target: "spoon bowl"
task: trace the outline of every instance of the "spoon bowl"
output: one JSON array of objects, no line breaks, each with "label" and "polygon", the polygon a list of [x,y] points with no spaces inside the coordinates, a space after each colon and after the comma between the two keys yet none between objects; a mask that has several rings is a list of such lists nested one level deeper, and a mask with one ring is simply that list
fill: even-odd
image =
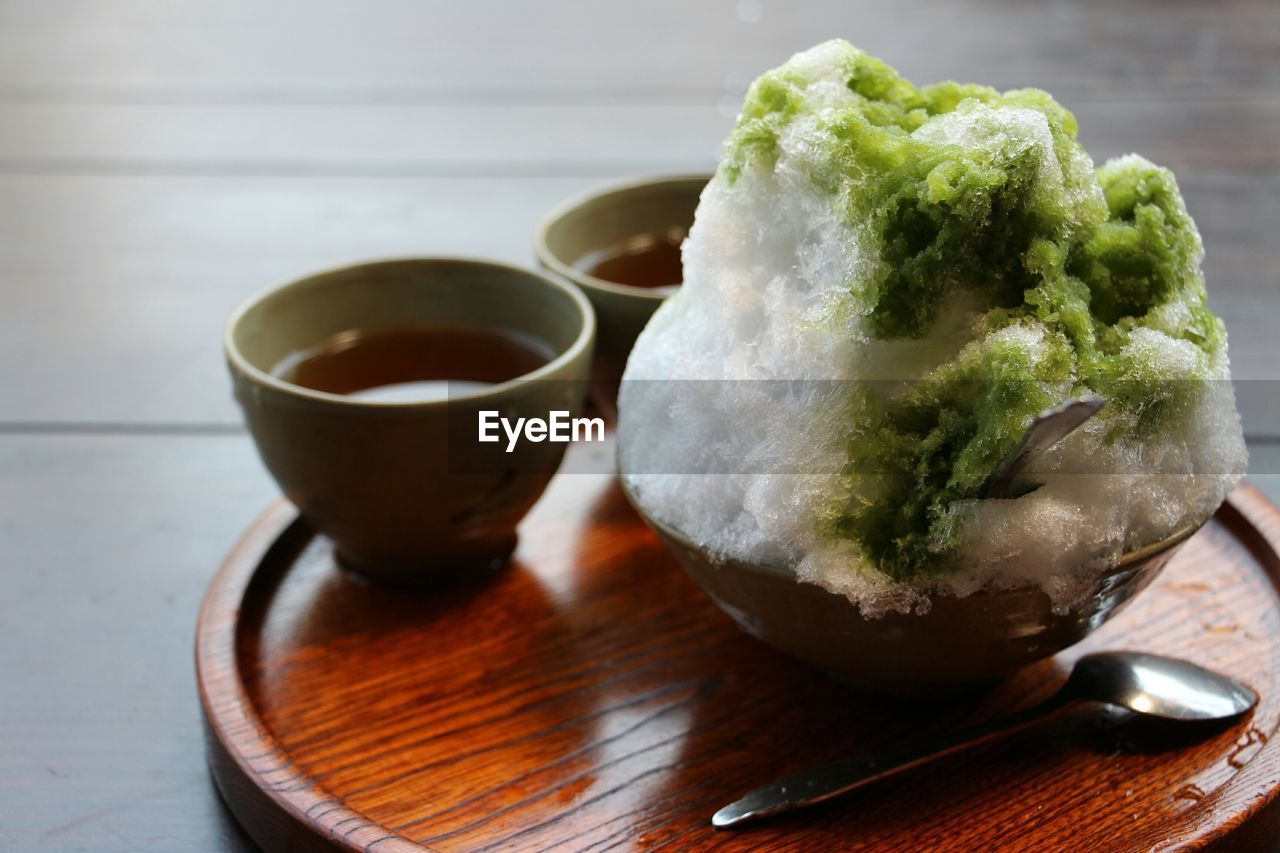
[{"label": "spoon bowl", "polygon": [[1203,668],[1187,661],[1158,655],[1135,652],[1110,652],[1084,656],[1076,664],[1063,691],[1076,698],[1111,704],[1144,716],[1175,721],[1213,721],[1230,719],[1244,714],[1258,702],[1258,695],[1252,689],[1236,680]]}]

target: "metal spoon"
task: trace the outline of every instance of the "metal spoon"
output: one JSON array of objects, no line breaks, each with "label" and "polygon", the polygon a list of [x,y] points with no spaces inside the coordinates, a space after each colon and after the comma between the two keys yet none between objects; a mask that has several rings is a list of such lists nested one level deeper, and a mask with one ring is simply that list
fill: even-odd
[{"label": "metal spoon", "polygon": [[1032,423],[1017,450],[996,469],[986,487],[986,497],[1000,499],[1016,498],[1037,488],[1039,484],[1022,482],[1021,477],[1029,463],[1063,439],[1100,410],[1104,405],[1102,400],[1097,398],[1074,398],[1041,412]]},{"label": "metal spoon", "polygon": [[929,761],[1029,727],[1078,702],[1105,703],[1146,717],[1182,722],[1227,720],[1247,713],[1259,700],[1254,690],[1233,679],[1182,660],[1136,652],[1108,652],[1081,657],[1063,687],[1050,698],[1031,708],[959,732],[945,733],[904,746],[892,747],[871,755],[837,761],[827,765],[798,772],[755,790],[715,813],[711,822],[718,828],[734,827],[750,821],[819,803]]}]

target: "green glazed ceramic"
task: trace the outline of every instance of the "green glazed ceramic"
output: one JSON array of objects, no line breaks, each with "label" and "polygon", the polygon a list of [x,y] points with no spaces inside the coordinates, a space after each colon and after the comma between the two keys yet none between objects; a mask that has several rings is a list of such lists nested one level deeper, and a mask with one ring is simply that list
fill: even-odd
[{"label": "green glazed ceramic", "polygon": [[1038,588],[979,593],[961,598],[936,594],[927,613],[890,613],[878,619],[867,619],[845,598],[811,584],[798,582],[790,569],[715,557],[666,524],[648,514],[620,478],[629,501],[671,550],[695,582],[747,632],[778,649],[862,688],[900,694],[941,692],[999,678],[1024,665],[1052,655],[1077,642],[1113,616],[1154,578],[1196,528],[1187,528],[1158,543],[1123,556],[1082,606],[1068,613],[1055,613],[1046,594]]},{"label": "green glazed ceramic", "polygon": [[[225,334],[225,351],[236,396],[265,465],[306,519],[333,541],[344,564],[373,579],[403,583],[433,582],[500,566],[516,544],[516,524],[538,498],[562,459],[565,443],[522,441],[508,454],[504,445],[478,442],[478,412],[497,409],[505,417],[547,417],[553,409],[579,413],[589,371],[596,325],[590,304],[575,287],[534,272],[494,263],[453,259],[411,259],[364,264],[317,274],[282,286],[251,299],[234,313]],[[377,402],[321,392],[285,382],[269,372],[284,358],[347,330],[372,331],[414,323],[476,326],[527,334],[546,343],[557,357],[532,373],[481,390],[428,402]]]},{"label": "green glazed ceramic", "polygon": [[585,258],[641,235],[666,235],[674,229],[686,234],[693,222],[698,200],[711,175],[654,178],[611,187],[574,199],[552,211],[542,222],[535,237],[535,252],[540,266],[579,286],[593,303],[599,322],[598,354],[619,376],[636,338],[668,293],[658,289],[623,285],[596,278],[577,268]]}]

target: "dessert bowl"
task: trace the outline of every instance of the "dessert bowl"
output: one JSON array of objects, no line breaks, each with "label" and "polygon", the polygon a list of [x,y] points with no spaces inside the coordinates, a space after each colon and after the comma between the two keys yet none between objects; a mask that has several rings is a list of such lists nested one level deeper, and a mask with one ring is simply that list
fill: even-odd
[{"label": "dessert bowl", "polygon": [[1183,528],[1163,540],[1124,554],[1100,577],[1094,592],[1076,607],[1055,613],[1048,596],[1040,587],[980,592],[964,597],[935,594],[927,613],[888,613],[878,618],[866,618],[850,600],[813,584],[798,581],[792,571],[784,567],[717,556],[646,511],[621,477],[622,489],[636,511],[674,553],[689,576],[747,632],[775,648],[859,687],[896,694],[937,692],[993,680],[1075,644],[1121,610],[1139,592],[1147,586],[1198,527]]},{"label": "dessert bowl", "polygon": [[[752,83],[682,250],[681,286],[654,314],[632,348],[618,393],[618,468],[689,574],[750,633],[795,656],[863,684],[907,691],[990,679],[1077,642],[1139,592],[1243,476],[1247,455],[1231,382],[1225,324],[1209,310],[1201,238],[1172,172],[1132,153],[1097,164],[1080,142],[1077,119],[1047,92],[948,81],[920,86],[847,42],[832,39],[798,54]],[[1077,430],[1104,403],[1106,413]]]}]

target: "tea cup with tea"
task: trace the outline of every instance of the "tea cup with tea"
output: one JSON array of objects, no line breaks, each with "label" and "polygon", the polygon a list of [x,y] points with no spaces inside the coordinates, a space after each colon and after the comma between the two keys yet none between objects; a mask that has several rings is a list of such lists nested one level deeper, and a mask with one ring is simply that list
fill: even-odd
[{"label": "tea cup with tea", "polygon": [[236,396],[265,465],[308,522],[331,539],[343,565],[375,580],[418,584],[482,572],[503,564],[516,544],[516,525],[541,494],[561,460],[567,444],[552,440],[516,441],[481,439],[484,423],[531,421],[577,414],[583,401],[595,337],[593,308],[576,287],[541,274],[501,264],[463,259],[409,259],[361,264],[306,277],[255,296],[234,312],[223,342]]},{"label": "tea cup with tea", "polygon": [[614,393],[601,390],[617,385],[634,341],[663,300],[677,290],[682,282],[681,245],[693,223],[699,197],[711,178],[710,174],[643,179],[608,187],[565,202],[546,216],[535,233],[534,249],[540,267],[581,288],[596,309],[599,325],[595,372],[600,387],[593,387],[599,402],[612,409]]}]

